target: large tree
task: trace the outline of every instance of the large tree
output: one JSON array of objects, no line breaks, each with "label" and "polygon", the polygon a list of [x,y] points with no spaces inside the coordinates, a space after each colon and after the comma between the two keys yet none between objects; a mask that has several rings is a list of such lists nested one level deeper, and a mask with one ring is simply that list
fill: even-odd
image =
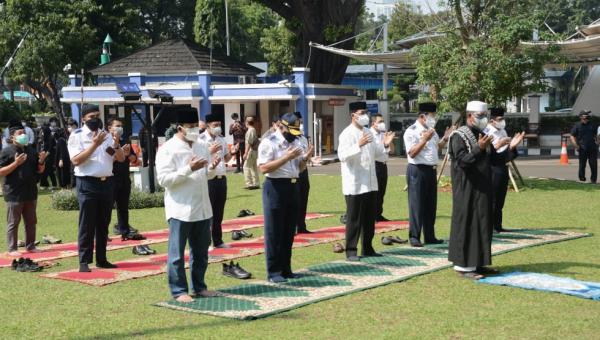
[{"label": "large tree", "polygon": [[317,49],[310,49],[309,42],[314,42],[327,45],[347,39],[349,39],[335,46],[344,49],[353,49],[355,41],[352,37],[357,34],[357,22],[365,1],[361,0],[297,0],[293,1],[277,0],[256,0],[273,10],[286,20],[288,27],[298,38],[298,42],[295,47],[294,57],[296,66],[307,66],[311,69],[309,81],[316,83],[324,83],[339,84],[342,80],[349,62],[348,58]]},{"label": "large tree", "polygon": [[446,33],[446,38],[433,41],[417,49],[418,59],[417,66],[418,80],[421,84],[429,85],[433,99],[443,102],[448,110],[464,111],[465,103],[469,100],[478,99],[498,106],[513,97],[521,97],[528,93],[543,89],[544,64],[550,60],[552,53],[539,50],[535,48],[524,48],[518,43],[522,40],[530,40],[534,29],[541,27],[545,15],[544,11],[532,11],[533,0],[451,0],[447,2],[451,10],[451,21],[438,28]]}]

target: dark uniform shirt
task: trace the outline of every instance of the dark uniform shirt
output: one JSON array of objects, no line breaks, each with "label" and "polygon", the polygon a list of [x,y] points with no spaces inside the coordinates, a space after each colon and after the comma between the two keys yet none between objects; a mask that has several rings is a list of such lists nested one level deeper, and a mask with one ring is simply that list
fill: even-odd
[{"label": "dark uniform shirt", "polygon": [[[125,160],[122,162],[115,160],[113,164],[113,173],[116,180],[124,179],[128,179],[130,176],[130,164],[129,155],[136,155],[132,148],[130,148],[130,153],[125,155]],[[121,145],[129,144],[129,141],[122,139],[121,141]]]},{"label": "dark uniform shirt", "polygon": [[17,148],[14,144],[9,144],[0,151],[0,167],[4,167],[9,165],[15,160],[15,156],[17,152],[21,153],[25,152],[27,155],[27,160],[13,171],[13,172],[5,177],[3,188],[3,193],[5,201],[10,202],[23,202],[36,200],[38,195],[37,183],[38,175],[37,171],[38,161],[38,155],[34,147],[28,145],[22,149]]},{"label": "dark uniform shirt", "polygon": [[592,148],[596,147],[596,137],[598,128],[597,124],[590,122],[586,124],[582,124],[581,122],[577,122],[571,131],[571,135],[575,137],[579,146],[585,149]]}]

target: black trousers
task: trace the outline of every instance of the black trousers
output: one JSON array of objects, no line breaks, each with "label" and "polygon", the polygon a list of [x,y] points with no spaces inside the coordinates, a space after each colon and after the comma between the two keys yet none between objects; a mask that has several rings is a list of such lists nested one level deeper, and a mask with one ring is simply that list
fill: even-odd
[{"label": "black trousers", "polygon": [[115,176],[114,195],[115,204],[117,212],[117,228],[122,234],[130,232],[129,217],[129,202],[131,194],[131,181],[129,176]]},{"label": "black trousers", "polygon": [[245,142],[241,142],[240,141],[238,150],[235,155],[236,159],[236,165],[237,171],[242,171],[243,160],[242,158],[245,152]]},{"label": "black trousers", "polygon": [[388,179],[388,169],[386,163],[380,162],[375,162],[376,175],[378,184],[378,188],[376,204],[376,209],[375,213],[376,219],[383,216],[383,208],[384,198],[386,191]]},{"label": "black trousers", "polygon": [[222,233],[222,224],[224,213],[224,209],[227,197],[227,180],[224,175],[220,178],[216,177],[208,181],[208,191],[213,214],[211,226],[211,230],[213,243],[213,246],[217,246],[223,244]]},{"label": "black trousers", "polygon": [[591,148],[580,148],[579,153],[579,179],[583,181],[585,178],[585,173],[586,163],[589,163],[591,174],[590,179],[594,184],[597,180],[597,170],[598,148],[596,147]]},{"label": "black trousers", "polygon": [[492,221],[494,230],[499,231],[502,229],[502,212],[508,188],[509,176],[508,170],[507,166],[500,167],[492,166],[492,180],[493,192],[492,201],[493,213],[493,217]]},{"label": "black trousers", "polygon": [[54,162],[53,160],[47,160],[45,163],[45,169],[41,176],[40,181],[40,186],[43,187],[48,187],[49,185],[48,179],[49,177],[51,183],[52,183],[53,188],[57,186],[57,181],[55,173]]},{"label": "black trousers", "polygon": [[434,227],[436,218],[437,198],[437,189],[436,170],[433,166],[423,165],[408,164],[406,177],[408,186],[409,227],[409,238],[412,240],[420,240],[422,230],[424,234],[424,240],[426,243],[435,240],[435,234]]},{"label": "black trousers", "polygon": [[307,231],[306,221],[306,217],[307,209],[310,187],[308,170],[306,169],[299,174],[298,182],[299,200],[298,218],[296,224],[297,232],[303,231]]},{"label": "black trousers", "polygon": [[79,217],[78,245],[79,255],[79,263],[84,264],[93,263],[94,237],[96,242],[96,263],[107,261],[106,254],[106,250],[108,235],[108,227],[110,223],[112,210],[114,189],[112,177],[107,177],[103,182],[101,179],[92,177],[77,177],[76,182],[76,186],[80,210]]},{"label": "black trousers", "polygon": [[373,191],[357,195],[345,195],[346,207],[346,256],[357,256],[357,246],[362,234],[362,255],[370,255],[375,252],[372,246],[372,240],[374,236],[375,220],[375,208],[377,192]]},{"label": "black trousers", "polygon": [[262,198],[263,203],[264,225],[265,249],[267,273],[268,278],[280,275],[286,276],[292,273],[291,264],[292,247],[294,237],[298,206],[298,185],[290,179],[273,179],[268,177],[264,180]]},{"label": "black trousers", "polygon": [[55,168],[57,169],[57,176],[59,185],[61,188],[65,188],[71,186],[72,186],[71,172],[71,168],[69,164],[68,166],[59,167]]}]

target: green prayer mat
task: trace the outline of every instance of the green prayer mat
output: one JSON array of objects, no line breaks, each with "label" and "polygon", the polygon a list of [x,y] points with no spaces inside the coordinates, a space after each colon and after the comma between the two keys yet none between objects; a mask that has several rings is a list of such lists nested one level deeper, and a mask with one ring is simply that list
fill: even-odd
[{"label": "green prayer mat", "polygon": [[[313,265],[306,269],[296,271],[299,277],[282,284],[275,284],[260,280],[254,280],[241,285],[220,289],[221,296],[210,298],[199,298],[190,303],[180,303],[173,300],[155,304],[158,306],[188,312],[245,320],[260,318],[291,310],[302,306],[407,279],[416,276],[451,267],[447,260],[448,244],[428,245],[423,248],[413,248],[405,245],[384,250],[381,257],[362,257],[359,262],[349,262],[342,260]],[[539,229],[523,229],[494,235],[491,252],[495,255],[524,248],[590,236],[589,234]]]}]

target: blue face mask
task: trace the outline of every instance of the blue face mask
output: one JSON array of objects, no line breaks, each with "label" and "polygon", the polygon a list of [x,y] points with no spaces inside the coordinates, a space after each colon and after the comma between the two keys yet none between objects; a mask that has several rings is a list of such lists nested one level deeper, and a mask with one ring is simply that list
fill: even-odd
[{"label": "blue face mask", "polygon": [[15,137],[15,141],[19,144],[24,146],[28,144],[28,136],[26,134],[22,134]]}]

